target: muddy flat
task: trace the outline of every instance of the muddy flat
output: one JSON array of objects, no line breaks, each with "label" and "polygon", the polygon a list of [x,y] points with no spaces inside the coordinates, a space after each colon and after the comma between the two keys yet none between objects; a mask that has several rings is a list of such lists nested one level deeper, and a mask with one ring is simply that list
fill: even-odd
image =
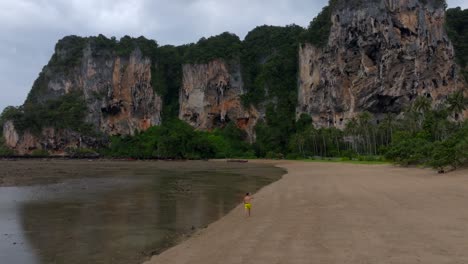
[{"label": "muddy flat", "polygon": [[56,263],[79,264],[87,263],[116,264],[141,263],[151,256],[172,246],[194,232],[219,219],[236,207],[246,190],[254,192],[264,186],[281,178],[285,171],[266,164],[245,164],[221,162],[192,161],[178,162],[148,161],[85,160],[30,160],[0,161],[0,264],[45,264]]},{"label": "muddy flat", "polygon": [[468,263],[468,171],[464,170],[449,174],[439,175],[430,170],[400,168],[389,165],[363,165],[292,162],[281,162],[277,164],[289,171],[282,179],[264,188],[254,196],[253,217],[245,218],[241,204],[224,217],[184,242],[152,258],[147,264],[220,264],[255,264],[352,263],[402,263],[415,264]]}]

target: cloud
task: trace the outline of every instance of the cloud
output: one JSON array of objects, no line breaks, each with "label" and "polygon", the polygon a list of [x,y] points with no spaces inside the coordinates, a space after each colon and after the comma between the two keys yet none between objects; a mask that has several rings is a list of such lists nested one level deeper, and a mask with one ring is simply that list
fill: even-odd
[{"label": "cloud", "polygon": [[468,1],[466,0],[447,0],[448,6],[451,7],[458,7],[458,6],[462,8],[463,9],[467,9],[468,7]]},{"label": "cloud", "polygon": [[[71,34],[85,36],[101,34],[119,37],[126,35],[137,36],[143,35],[156,40],[161,44],[183,44],[197,41],[200,37],[207,37],[226,31],[234,32],[242,38],[255,27],[263,24],[274,25],[286,25],[294,23],[306,27],[329,0],[235,0],[123,0],[0,0],[0,61],[0,111],[8,105],[18,105],[22,104],[35,79],[52,54],[54,46],[58,39]],[[449,0],[449,6],[459,5],[468,9],[467,0]]]}]

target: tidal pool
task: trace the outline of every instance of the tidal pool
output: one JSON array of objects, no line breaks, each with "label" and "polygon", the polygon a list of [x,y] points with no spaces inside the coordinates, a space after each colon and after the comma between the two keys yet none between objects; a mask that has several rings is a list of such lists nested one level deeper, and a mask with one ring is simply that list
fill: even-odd
[{"label": "tidal pool", "polygon": [[195,161],[182,162],[102,161],[23,160],[19,161],[0,161],[0,226],[0,263],[38,264],[61,263],[73,264],[92,263],[133,263],[137,264],[166,248],[176,243],[195,230],[206,227],[210,223],[218,219],[234,208],[241,200],[245,191],[254,192],[266,185],[280,178],[284,171],[269,165]]}]

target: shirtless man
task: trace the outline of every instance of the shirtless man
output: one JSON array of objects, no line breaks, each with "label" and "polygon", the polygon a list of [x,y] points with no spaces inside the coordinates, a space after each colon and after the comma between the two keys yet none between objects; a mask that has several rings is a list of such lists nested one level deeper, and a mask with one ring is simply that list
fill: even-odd
[{"label": "shirtless man", "polygon": [[246,195],[245,195],[243,200],[246,213],[246,214],[249,218],[251,214],[251,209],[252,205],[251,202],[253,199],[253,197],[249,194],[251,193],[246,193]]}]

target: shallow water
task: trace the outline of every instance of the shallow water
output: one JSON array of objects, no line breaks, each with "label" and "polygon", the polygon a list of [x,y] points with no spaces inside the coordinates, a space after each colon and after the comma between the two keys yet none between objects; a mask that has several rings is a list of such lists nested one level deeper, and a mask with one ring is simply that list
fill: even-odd
[{"label": "shallow water", "polygon": [[[60,161],[22,161],[14,164],[1,162],[0,169],[11,178],[15,166],[20,174],[22,170],[34,172],[33,186],[21,186],[0,187],[0,263],[40,264],[47,263],[139,263],[143,260],[180,240],[183,236],[220,218],[236,206],[246,191],[254,191],[278,179],[285,171],[267,165],[237,164],[218,162],[110,162]],[[30,181],[19,183],[23,185],[31,185]],[[22,173],[20,177],[31,178]],[[57,183],[50,184],[51,179]]]}]

